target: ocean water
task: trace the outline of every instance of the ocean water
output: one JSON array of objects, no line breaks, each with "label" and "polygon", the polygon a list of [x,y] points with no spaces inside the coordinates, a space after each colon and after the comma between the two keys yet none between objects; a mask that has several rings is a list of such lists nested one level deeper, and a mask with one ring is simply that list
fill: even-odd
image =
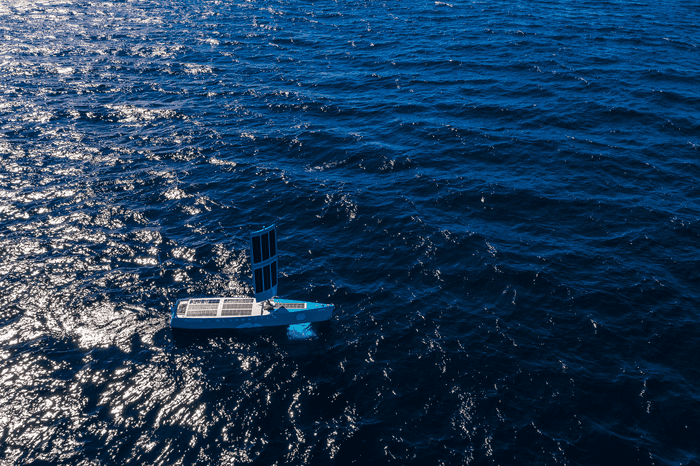
[{"label": "ocean water", "polygon": [[[209,464],[312,465],[700,465],[700,272],[700,4],[696,1],[457,1],[129,0],[125,1],[1,0],[0,17],[0,464],[133,465]],[[251,290],[248,233],[271,223],[278,224],[281,296],[336,304],[331,321],[313,325],[311,338],[281,328],[175,335],[169,327],[170,308],[179,297],[246,293]]]}]

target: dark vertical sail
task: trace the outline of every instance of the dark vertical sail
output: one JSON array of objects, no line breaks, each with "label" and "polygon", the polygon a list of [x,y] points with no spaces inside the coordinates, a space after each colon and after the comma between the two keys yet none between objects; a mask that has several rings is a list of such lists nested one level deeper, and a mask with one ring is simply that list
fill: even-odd
[{"label": "dark vertical sail", "polygon": [[260,302],[276,296],[277,292],[277,273],[278,269],[276,237],[276,227],[273,225],[251,234],[251,254],[255,296],[256,301]]}]

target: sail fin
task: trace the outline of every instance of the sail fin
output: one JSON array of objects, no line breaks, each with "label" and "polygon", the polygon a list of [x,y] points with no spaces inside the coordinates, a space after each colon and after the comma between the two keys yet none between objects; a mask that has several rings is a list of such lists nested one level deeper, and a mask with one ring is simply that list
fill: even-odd
[{"label": "sail fin", "polygon": [[277,256],[276,231],[276,226],[272,225],[261,230],[251,233],[251,253],[255,298],[257,302],[261,302],[276,296],[277,292],[278,261]]}]

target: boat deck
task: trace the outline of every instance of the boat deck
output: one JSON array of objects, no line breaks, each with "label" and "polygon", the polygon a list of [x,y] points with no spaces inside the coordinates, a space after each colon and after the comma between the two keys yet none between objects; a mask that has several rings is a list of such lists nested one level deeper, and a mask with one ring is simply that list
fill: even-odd
[{"label": "boat deck", "polygon": [[[177,317],[184,318],[209,318],[232,317],[244,317],[270,315],[269,311],[263,308],[263,302],[256,302],[254,298],[246,297],[218,297],[216,298],[207,298],[185,299],[179,301],[176,310]],[[307,308],[307,304],[315,304],[305,302],[282,300],[271,301],[275,309],[283,307],[289,311],[294,312]]]}]

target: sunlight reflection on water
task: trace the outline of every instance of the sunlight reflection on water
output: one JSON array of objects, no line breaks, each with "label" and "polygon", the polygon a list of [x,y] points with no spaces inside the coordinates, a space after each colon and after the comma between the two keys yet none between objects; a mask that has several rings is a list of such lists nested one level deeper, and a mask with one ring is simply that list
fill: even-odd
[{"label": "sunlight reflection on water", "polygon": [[[697,33],[692,6],[615,2],[564,4],[421,2],[156,1],[94,2],[0,1],[0,291],[0,465],[39,462],[74,464],[215,464],[230,460],[261,463],[415,464],[512,463],[516,455],[528,454],[528,463],[569,463],[562,449],[593,451],[601,437],[624,443],[625,451],[670,463],[695,447],[684,431],[700,430],[687,415],[675,447],[657,448],[674,428],[673,412],[693,409],[695,380],[682,363],[690,359],[697,276],[697,134],[693,111]],[[332,323],[234,333],[175,335],[168,326],[168,312],[179,297],[250,293],[247,232],[270,218],[284,224],[283,289],[338,304]],[[662,31],[655,16],[674,18],[673,31]],[[622,411],[625,423],[608,413]]]}]

